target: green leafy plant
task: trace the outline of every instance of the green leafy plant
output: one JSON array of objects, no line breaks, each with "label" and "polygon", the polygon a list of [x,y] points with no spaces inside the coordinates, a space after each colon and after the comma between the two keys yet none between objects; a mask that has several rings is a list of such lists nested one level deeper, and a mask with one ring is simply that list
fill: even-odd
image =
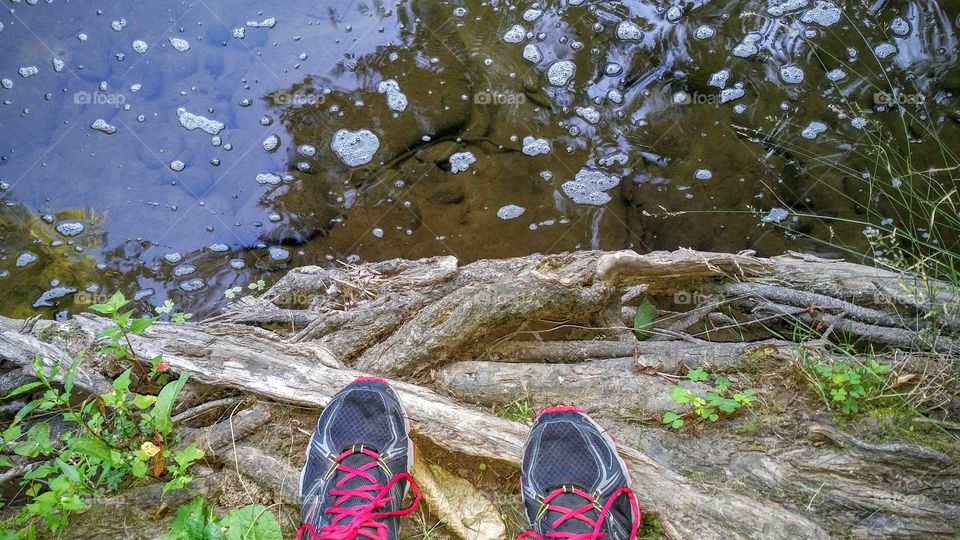
[{"label": "green leafy plant", "polygon": [[741,392],[733,389],[731,381],[726,376],[713,376],[701,368],[687,372],[687,377],[690,381],[709,383],[712,377],[712,389],[705,393],[703,397],[681,386],[673,386],[670,391],[671,397],[677,404],[687,408],[685,412],[666,411],[661,419],[662,423],[676,429],[682,428],[685,424],[685,417],[695,417],[704,421],[715,422],[723,416],[729,416],[734,414],[739,410],[750,406],[757,400],[757,392],[752,388]]},{"label": "green leafy plant", "polygon": [[657,312],[656,306],[648,297],[644,297],[637,309],[634,319],[633,331],[638,340],[645,340],[651,337],[653,327]]},{"label": "green leafy plant", "polygon": [[529,399],[524,398],[515,401],[505,406],[499,408],[495,411],[497,416],[509,420],[517,422],[528,422],[534,418],[534,414],[533,407]]},{"label": "green leafy plant", "polygon": [[856,365],[841,361],[830,364],[823,361],[813,361],[807,360],[802,364],[807,376],[828,407],[840,407],[843,413],[848,415],[860,412],[861,406],[865,401],[881,394],[886,385],[892,371],[889,365],[879,363],[871,357],[866,362]]},{"label": "green leafy plant", "polygon": [[165,540],[282,540],[282,535],[280,526],[273,514],[265,506],[252,504],[229,512],[220,519],[216,516],[212,507],[200,496],[179,508],[169,533],[164,536]]},{"label": "green leafy plant", "polygon": [[[71,513],[86,509],[84,498],[113,491],[129,479],[146,479],[151,472],[154,477],[167,479],[163,493],[184,487],[190,482],[189,467],[204,455],[192,445],[175,453],[171,450],[173,425],[171,413],[175,401],[188,380],[188,373],[182,373],[175,381],[167,382],[167,366],[159,355],[151,361],[152,369],[148,374],[133,349],[128,335],[140,335],[156,322],[157,317],[132,318],[132,312],[122,310],[129,302],[118,292],[106,303],[93,306],[96,311],[110,316],[116,323],[99,334],[106,342],[102,351],[133,362],[144,375],[138,384],[134,380],[132,366],[113,380],[111,391],[82,399],[74,394],[74,379],[82,358],[75,358],[67,365],[62,358],[48,369],[40,356],[34,358],[32,365],[36,380],[20,386],[5,397],[34,396],[15,416],[12,424],[2,432],[3,446],[11,445],[24,471],[22,485],[28,501],[10,521],[16,530],[0,528],[0,539],[32,539],[47,529],[56,534],[64,529]],[[1,457],[0,469],[16,466],[8,457]],[[159,383],[158,394],[136,392],[132,388],[155,389]],[[43,411],[43,420],[32,421],[31,413]],[[53,424],[47,420],[52,415],[59,415],[63,421]]]}]

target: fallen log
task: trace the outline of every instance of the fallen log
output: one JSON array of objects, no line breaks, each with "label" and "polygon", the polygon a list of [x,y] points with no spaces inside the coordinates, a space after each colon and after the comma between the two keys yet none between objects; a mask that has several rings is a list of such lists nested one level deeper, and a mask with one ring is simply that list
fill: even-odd
[{"label": "fallen log", "polygon": [[[190,371],[193,379],[208,385],[238,389],[277,401],[306,406],[325,406],[336,392],[363,373],[343,367],[321,347],[306,343],[286,344],[277,335],[269,340],[269,332],[239,325],[220,324],[187,326],[158,323],[141,336],[131,336],[134,348],[147,357],[162,353],[173,371]],[[812,521],[769,500],[761,501],[726,490],[705,493],[683,477],[665,468],[633,449],[620,446],[620,452],[633,474],[633,487],[645,508],[658,514],[666,530],[674,531],[677,538],[727,539],[732,537],[759,538],[827,538],[825,531]],[[518,465],[526,437],[526,427],[461,405],[426,388],[401,381],[392,381],[412,420],[416,435],[428,438],[452,451],[488,460],[499,460]],[[100,317],[78,316],[72,322],[92,339],[108,322]],[[22,353],[33,354],[27,341]]]}]

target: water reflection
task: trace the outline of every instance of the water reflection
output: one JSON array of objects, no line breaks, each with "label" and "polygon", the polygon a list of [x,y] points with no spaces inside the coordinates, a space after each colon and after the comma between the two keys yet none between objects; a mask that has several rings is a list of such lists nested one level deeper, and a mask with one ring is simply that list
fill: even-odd
[{"label": "water reflection", "polygon": [[[948,142],[957,137],[957,7],[945,2],[883,2],[848,7],[820,0],[754,0],[735,2],[544,2],[520,6],[504,2],[272,3],[246,1],[111,5],[100,10],[69,4],[18,4],[2,16],[1,98],[0,195],[9,206],[0,223],[0,312],[22,316],[54,281],[84,291],[137,290],[144,301],[158,306],[168,297],[192,311],[215,310],[226,289],[275,275],[292,265],[450,254],[468,260],[585,248],[756,250],[764,254],[825,249],[811,237],[864,250],[863,225],[810,218],[808,214],[870,222],[887,208],[871,184],[885,179],[874,151],[878,128],[907,135],[901,146],[917,169],[955,164],[955,156],[929,141],[931,128]],[[83,233],[67,238],[40,217],[83,221]],[[82,308],[75,295],[53,301],[48,309]],[[38,259],[19,267],[16,260],[28,249]]]}]

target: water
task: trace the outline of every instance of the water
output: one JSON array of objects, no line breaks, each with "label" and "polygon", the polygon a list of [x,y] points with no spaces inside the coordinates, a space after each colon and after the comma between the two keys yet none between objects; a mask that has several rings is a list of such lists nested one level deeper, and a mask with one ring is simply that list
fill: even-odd
[{"label": "water", "polygon": [[[756,250],[762,254],[825,249],[807,236],[863,248],[862,228],[802,217],[811,213],[856,220],[871,203],[870,174],[874,169],[865,135],[875,126],[902,126],[899,115],[875,96],[892,85],[907,95],[923,95],[926,105],[904,104],[933,121],[946,141],[958,140],[958,3],[875,1],[866,6],[811,0],[704,1],[662,5],[643,2],[316,2],[240,2],[4,3],[0,21],[0,314],[18,316],[82,310],[120,288],[144,307],[172,299],[188,311],[207,314],[225,303],[224,291],[262,279],[271,282],[290,266],[449,254],[467,260],[591,248]],[[933,165],[943,156],[911,125],[913,159]],[[846,173],[824,165],[816,155],[844,165]]]}]

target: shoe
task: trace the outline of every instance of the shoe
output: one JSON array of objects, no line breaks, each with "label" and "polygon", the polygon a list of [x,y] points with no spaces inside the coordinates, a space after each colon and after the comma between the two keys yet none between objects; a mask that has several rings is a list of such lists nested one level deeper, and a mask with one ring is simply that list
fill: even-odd
[{"label": "shoe", "polygon": [[544,411],[533,425],[524,450],[521,469],[521,492],[531,529],[516,538],[584,540],[635,540],[642,513],[629,486],[629,473],[612,440],[589,416],[573,407],[554,407]]},{"label": "shoe", "polygon": [[[399,530],[399,517],[413,512],[420,500],[420,492],[409,473],[414,454],[409,421],[397,395],[384,380],[375,378],[359,378],[335,395],[319,417],[307,451],[307,459],[301,475],[299,489],[302,506],[302,524],[296,536],[297,540],[352,540],[356,538],[383,540],[397,539]],[[408,508],[401,508],[401,502],[411,487],[415,493],[415,499]]]}]

